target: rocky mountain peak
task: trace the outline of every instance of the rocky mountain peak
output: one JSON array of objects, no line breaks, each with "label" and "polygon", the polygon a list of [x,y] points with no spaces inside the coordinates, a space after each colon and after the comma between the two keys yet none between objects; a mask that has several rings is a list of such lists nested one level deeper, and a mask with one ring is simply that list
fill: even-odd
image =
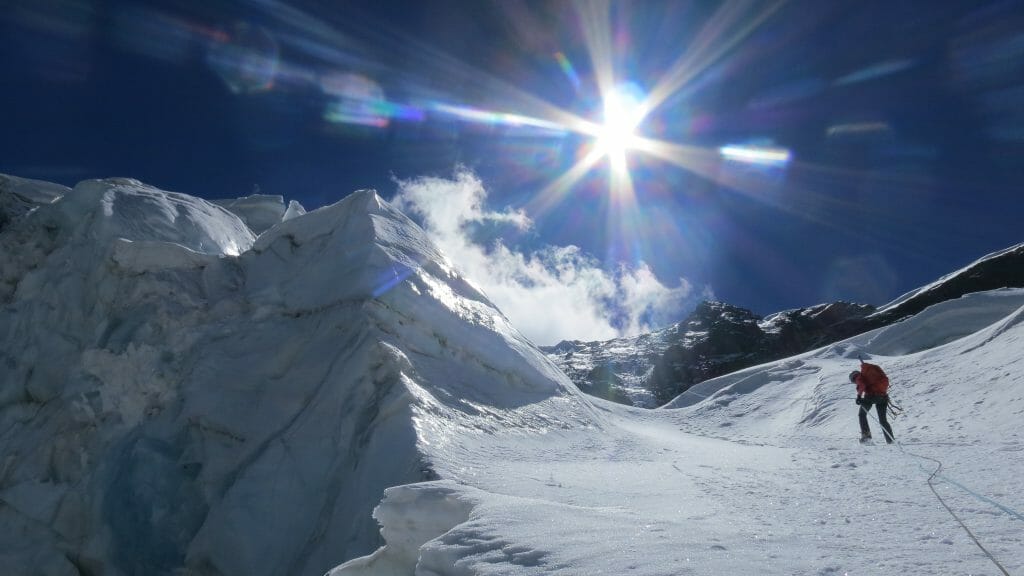
[{"label": "rocky mountain peak", "polygon": [[611,400],[647,407],[658,406],[700,382],[757,364],[797,354],[897,322],[932,305],[979,291],[1024,286],[1024,243],[988,255],[919,289],[910,292],[880,308],[868,304],[840,301],[781,311],[761,317],[749,310],[725,302],[704,300],[680,323],[649,334],[600,342],[567,341],[543,349],[583,391]]}]

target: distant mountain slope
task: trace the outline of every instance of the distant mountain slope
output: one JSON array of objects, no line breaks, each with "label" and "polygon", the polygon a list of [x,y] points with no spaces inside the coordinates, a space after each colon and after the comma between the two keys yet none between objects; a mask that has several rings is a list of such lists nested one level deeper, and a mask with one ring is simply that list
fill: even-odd
[{"label": "distant mountain slope", "polygon": [[834,326],[849,320],[862,318],[874,311],[873,307],[840,302],[783,312],[762,318],[745,309],[719,302],[704,301],[683,322],[654,333],[602,342],[563,342],[555,346],[542,348],[584,392],[617,402],[651,408],[661,405],[698,382],[755,364],[788,356],[811,348],[830,338],[840,338],[847,334],[832,331]]},{"label": "distant mountain slope", "polygon": [[347,558],[372,551],[381,538],[370,514],[386,487],[437,477],[437,455],[456,455],[465,449],[454,429],[470,434],[543,433],[551,429],[599,426],[600,420],[580,392],[467,281],[458,275],[418,227],[371,191],[356,192],[338,203],[306,214],[270,214],[278,223],[256,237],[236,214],[212,203],[126,179],[88,181],[15,211],[0,233],[0,573],[53,575],[89,574],[318,576]]},{"label": "distant mountain slope", "polygon": [[674,325],[665,329],[636,337],[594,342],[564,341],[554,346],[540,347],[569,377],[579,388],[590,395],[628,405],[653,406],[658,403],[648,386],[654,364],[677,339],[681,325]]},{"label": "distant mountain slope", "polygon": [[959,297],[970,293],[1003,288],[1024,286],[1024,243],[984,256],[963,268],[944,276],[930,284],[908,293],[881,307],[870,317],[886,323],[911,316],[934,304]]},{"label": "distant mountain slope", "polygon": [[719,302],[703,302],[684,322],[650,334],[601,342],[564,342],[543,349],[584,392],[616,402],[646,407],[661,405],[696,383],[756,364],[786,357],[891,324],[918,313],[931,305],[975,292],[1007,287],[1024,287],[1024,243],[989,255],[920,289],[915,290],[876,310],[872,306],[839,302],[780,312],[761,318],[747,310]]}]

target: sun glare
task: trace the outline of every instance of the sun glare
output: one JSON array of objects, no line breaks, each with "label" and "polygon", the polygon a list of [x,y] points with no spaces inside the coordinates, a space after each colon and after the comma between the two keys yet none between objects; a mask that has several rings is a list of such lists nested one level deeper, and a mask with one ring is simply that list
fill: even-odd
[{"label": "sun glare", "polygon": [[[680,54],[663,75],[646,92],[633,82],[616,82],[614,35],[612,28],[609,1],[576,3],[596,89],[601,98],[602,110],[590,117],[584,117],[544,104],[541,116],[571,132],[591,138],[588,145],[578,150],[578,158],[574,164],[542,189],[530,203],[531,211],[540,213],[563,201],[574,187],[607,158],[610,197],[623,207],[636,200],[627,156],[640,154],[673,164],[710,181],[729,186],[738,185],[727,176],[734,171],[720,171],[722,163],[740,163],[756,168],[785,168],[792,160],[791,152],[785,148],[771,146],[725,145],[718,148],[656,139],[645,135],[641,123],[690,85],[757,29],[784,4],[786,0],[778,0],[753,13],[742,8],[735,2],[724,2],[694,39],[691,47]],[[556,52],[554,58],[570,83],[579,91],[584,84],[566,52]],[[532,106],[538,105],[537,99],[512,87],[511,91]]]},{"label": "sun glare", "polygon": [[630,84],[611,91],[604,95],[603,105],[604,111],[603,123],[596,137],[596,146],[598,151],[608,157],[613,169],[622,170],[626,169],[625,156],[627,151],[635,147],[639,140],[635,133],[636,129],[643,117],[640,94],[635,85]]}]

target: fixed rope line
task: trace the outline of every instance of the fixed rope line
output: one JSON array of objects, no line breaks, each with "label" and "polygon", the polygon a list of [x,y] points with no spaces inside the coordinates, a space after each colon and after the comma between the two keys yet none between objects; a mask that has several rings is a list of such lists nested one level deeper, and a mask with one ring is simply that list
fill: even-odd
[{"label": "fixed rope line", "polygon": [[[927,484],[934,495],[939,502],[964,530],[975,544],[1005,576],[1010,576],[1009,572],[985,547],[967,525],[943,499],[934,486],[934,479],[937,477],[960,488],[969,494],[985,502],[993,505],[1014,517],[1024,520],[1021,514],[977,493],[970,489],[940,474],[943,464],[940,460],[911,452],[905,449],[902,443],[894,439],[893,440],[902,452],[908,455],[931,461],[937,464],[937,468],[928,477]],[[710,395],[704,395],[688,390],[682,394],[689,394],[706,399],[710,398]],[[869,411],[865,411],[881,426],[881,422],[875,414]],[[897,406],[898,412],[893,414],[894,419],[903,410]],[[790,399],[803,399],[801,396]],[[712,392],[712,395],[720,391]],[[923,471],[928,472],[923,467]]]},{"label": "fixed rope line", "polygon": [[[900,442],[894,439],[894,441],[901,451],[908,455],[931,461],[937,464],[937,468],[928,476],[927,483],[932,492],[941,504],[960,525],[976,545],[1005,576],[1011,576],[1005,567],[996,559],[992,553],[988,551],[966,524],[944,500],[935,488],[933,480],[938,476],[944,464],[938,459],[914,453],[906,450]],[[978,496],[974,492],[956,484],[973,495]],[[876,416],[871,414],[875,421],[881,424]],[[1013,512],[1015,516],[1020,517],[1020,515]],[[1002,506],[999,506],[1000,509],[1006,509]]]},{"label": "fixed rope line", "polygon": [[[974,490],[955,480],[937,471],[935,477],[953,485],[979,500],[996,507],[1019,520],[1024,521],[1024,515],[1017,511],[997,501],[980,494]],[[905,446],[930,445],[963,446],[971,446],[971,444],[956,443],[948,442],[922,442],[904,443],[894,439],[894,441],[902,452],[909,455],[924,459],[930,460],[940,465],[942,464],[939,460],[912,452],[905,449]],[[868,414],[878,423],[878,417],[873,413]]]},{"label": "fixed rope line", "polygon": [[942,474],[936,474],[936,477],[941,479],[946,482],[954,485],[978,499],[994,506],[1006,513],[1024,522],[1024,515],[992,499],[977,493],[960,483]]},{"label": "fixed rope line", "polygon": [[904,453],[926,459],[937,463],[937,468],[931,474],[927,480],[927,484],[933,493],[942,505],[953,517],[970,537],[977,546],[996,566],[1005,576],[1010,576],[1009,572],[1001,564],[984,546],[961,518],[957,515],[936,490],[933,482],[934,478],[938,475],[943,466],[942,462],[936,459],[912,453],[905,450],[897,442],[897,444]]}]

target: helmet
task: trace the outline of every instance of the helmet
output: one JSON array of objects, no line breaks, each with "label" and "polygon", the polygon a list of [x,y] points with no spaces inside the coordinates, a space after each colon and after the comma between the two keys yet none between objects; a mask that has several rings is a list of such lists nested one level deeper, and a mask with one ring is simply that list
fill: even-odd
[{"label": "helmet", "polygon": [[855,382],[858,377],[860,376],[860,372],[855,370],[856,371],[852,371],[849,375],[849,379],[851,382]]}]

